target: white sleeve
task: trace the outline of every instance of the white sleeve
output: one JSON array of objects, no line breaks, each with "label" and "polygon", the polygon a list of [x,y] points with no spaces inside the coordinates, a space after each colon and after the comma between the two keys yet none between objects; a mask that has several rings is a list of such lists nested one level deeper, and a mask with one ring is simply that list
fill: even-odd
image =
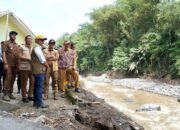
[{"label": "white sleeve", "polygon": [[42,64],[46,62],[46,60],[43,53],[41,48],[40,47],[36,47],[35,46],[34,51],[39,60]]}]

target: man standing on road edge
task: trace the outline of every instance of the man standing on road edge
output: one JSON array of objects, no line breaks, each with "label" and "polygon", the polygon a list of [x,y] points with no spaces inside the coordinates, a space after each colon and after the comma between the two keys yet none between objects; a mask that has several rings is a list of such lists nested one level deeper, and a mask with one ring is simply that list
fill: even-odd
[{"label": "man standing on road edge", "polygon": [[32,51],[31,57],[32,63],[32,70],[34,77],[35,82],[34,85],[34,102],[33,106],[37,108],[46,108],[50,106],[45,104],[44,104],[42,100],[43,100],[42,96],[43,94],[44,82],[45,74],[47,71],[49,67],[44,55],[42,49],[44,43],[47,38],[45,38],[45,37],[41,35],[37,35],[35,39],[35,43],[36,43]]}]

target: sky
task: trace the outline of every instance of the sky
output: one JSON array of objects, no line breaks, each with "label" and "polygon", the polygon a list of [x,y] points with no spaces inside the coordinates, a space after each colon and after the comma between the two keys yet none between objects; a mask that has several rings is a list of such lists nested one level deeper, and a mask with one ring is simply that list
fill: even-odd
[{"label": "sky", "polygon": [[66,32],[71,33],[77,31],[79,25],[85,22],[89,22],[89,18],[86,14],[92,11],[92,9],[100,7],[104,5],[111,4],[113,4],[115,0],[0,0],[0,11],[9,10],[15,13],[35,34],[41,34],[49,38],[53,38],[56,39]]}]

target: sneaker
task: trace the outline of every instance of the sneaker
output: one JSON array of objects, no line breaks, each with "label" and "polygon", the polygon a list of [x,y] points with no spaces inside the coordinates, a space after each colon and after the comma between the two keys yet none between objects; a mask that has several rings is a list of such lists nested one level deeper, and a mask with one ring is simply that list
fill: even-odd
[{"label": "sneaker", "polygon": [[10,99],[8,95],[4,95],[3,98],[4,101],[10,101]]},{"label": "sneaker", "polygon": [[79,88],[75,88],[75,92],[80,93],[80,89]]},{"label": "sneaker", "polygon": [[13,93],[9,94],[9,98],[15,100],[17,98],[12,94]]},{"label": "sneaker", "polygon": [[22,100],[23,102],[28,103],[29,101],[27,97],[23,97]]},{"label": "sneaker", "polygon": [[48,96],[44,96],[43,99],[43,100],[47,100],[48,98]]},{"label": "sneaker", "polygon": [[61,98],[65,98],[65,93],[61,93],[60,96]]},{"label": "sneaker", "polygon": [[34,98],[32,97],[28,97],[29,102],[30,101],[34,101]]},{"label": "sneaker", "polygon": [[48,108],[50,106],[46,104],[43,104],[39,107],[44,108]]},{"label": "sneaker", "polygon": [[50,106],[45,104],[40,105],[34,104],[32,105],[38,109],[40,108],[44,109],[42,108],[48,108]]}]

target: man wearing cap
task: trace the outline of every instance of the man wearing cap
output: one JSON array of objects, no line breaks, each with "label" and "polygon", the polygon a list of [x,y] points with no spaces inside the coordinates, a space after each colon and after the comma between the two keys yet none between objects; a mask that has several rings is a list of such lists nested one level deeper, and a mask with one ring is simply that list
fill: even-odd
[{"label": "man wearing cap", "polygon": [[35,39],[35,43],[36,43],[32,51],[31,57],[32,65],[32,70],[34,77],[34,107],[39,108],[45,108],[49,107],[49,106],[43,103],[42,100],[42,96],[44,85],[44,80],[45,74],[47,71],[49,67],[44,55],[42,49],[44,43],[47,38],[45,38],[45,37],[41,35],[37,35]]},{"label": "man wearing cap", "polygon": [[[21,91],[22,97],[22,101],[25,102],[33,101],[33,94],[34,82],[34,78],[31,71],[31,59],[32,45],[33,39],[31,35],[27,35],[25,38],[25,44],[22,44],[20,47],[20,62],[19,66],[21,86],[22,93]],[[28,97],[27,94],[27,84],[29,78],[29,86]]]},{"label": "man wearing cap", "polygon": [[46,74],[45,79],[44,97],[44,101],[45,100],[49,98],[48,93],[49,95],[49,83],[50,77],[52,78],[52,82],[53,92],[54,100],[58,100],[57,96],[58,92],[58,63],[59,55],[58,51],[54,49],[55,44],[55,40],[51,39],[48,44],[49,44],[48,48],[43,50],[44,54],[49,66],[49,68]]},{"label": "man wearing cap", "polygon": [[13,89],[14,81],[15,81],[18,69],[19,57],[19,49],[17,43],[15,42],[16,38],[16,35],[18,35],[18,33],[14,31],[11,31],[9,34],[9,38],[10,38],[9,40],[4,42],[3,47],[3,58],[5,74],[4,88],[3,89],[4,93],[3,100],[8,101],[10,101],[10,99],[16,99],[12,93],[13,93]]}]

